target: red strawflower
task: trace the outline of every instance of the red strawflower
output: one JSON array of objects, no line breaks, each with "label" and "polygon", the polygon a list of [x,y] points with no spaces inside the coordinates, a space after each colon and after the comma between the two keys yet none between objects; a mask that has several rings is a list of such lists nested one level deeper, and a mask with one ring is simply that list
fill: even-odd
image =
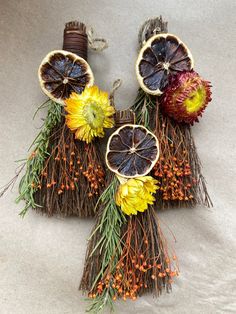
[{"label": "red strawflower", "polygon": [[208,104],[211,100],[211,86],[210,82],[203,80],[194,70],[189,72],[182,72],[176,75],[171,77],[168,85],[163,94],[161,98],[161,103],[163,111],[170,117],[179,122],[185,122],[183,123],[193,124],[194,122],[198,122],[198,117],[202,115],[202,113]]}]

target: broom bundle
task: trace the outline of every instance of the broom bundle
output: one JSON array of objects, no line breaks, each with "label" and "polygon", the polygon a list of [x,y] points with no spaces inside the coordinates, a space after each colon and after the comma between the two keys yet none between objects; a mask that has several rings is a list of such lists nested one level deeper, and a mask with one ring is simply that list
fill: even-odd
[{"label": "broom bundle", "polygon": [[[84,98],[78,98],[86,92],[85,98],[91,95],[92,101],[98,104],[102,96],[107,103],[103,103],[104,109],[109,111],[109,120],[104,127],[109,127],[113,125],[111,117],[114,111],[109,104],[108,95],[94,87],[88,88],[93,85],[94,77],[89,65],[86,61],[88,47],[99,52],[107,47],[105,39],[94,38],[92,29],[87,29],[83,23],[73,21],[65,24],[63,50],[50,52],[41,63],[39,70],[40,85],[47,96],[52,99],[45,102],[40,108],[48,107],[48,113],[41,130],[33,144],[33,151],[21,169],[27,168],[19,185],[19,196],[17,201],[25,200],[25,206],[21,212],[22,217],[30,207],[49,216],[56,214],[67,216],[73,215],[81,217],[88,217],[94,215],[93,209],[104,187],[105,170],[98,139],[92,140],[94,136],[103,137],[103,125],[99,125],[99,134],[94,134],[96,131],[96,119],[100,117],[96,114],[97,106],[85,103]],[[80,103],[84,104],[84,120],[75,128],[71,127],[75,120],[74,114]],[[3,194],[19,175],[19,171],[14,178],[3,190]],[[66,104],[67,99],[72,103]],[[80,132],[83,136],[76,136]],[[89,123],[95,124],[91,127]],[[91,128],[95,129],[93,134]],[[97,97],[93,101],[92,97]]]},{"label": "broom bundle", "polygon": [[[114,301],[120,298],[124,300],[129,299],[135,300],[145,292],[149,292],[159,296],[163,290],[170,291],[173,278],[178,275],[178,266],[175,254],[172,250],[168,250],[167,242],[161,230],[159,220],[152,205],[155,199],[154,195],[160,184],[150,176],[124,177],[110,174],[108,186],[99,199],[97,206],[97,214],[96,223],[89,240],[86,256],[84,270],[81,281],[80,289],[87,292],[92,301],[89,310],[95,313],[101,311],[106,304],[112,308]],[[109,139],[106,157],[106,161],[109,168],[113,167],[114,156],[120,148],[116,144],[120,133],[123,144],[126,138],[133,136],[140,152],[142,150],[148,159],[151,154],[153,159],[155,151],[158,155],[158,150],[152,148],[150,153],[150,143],[156,143],[156,138],[144,128],[133,124],[133,112],[116,112],[116,121],[119,128]],[[120,160],[123,165],[127,162],[126,171],[131,171],[129,158]],[[146,141],[137,137],[141,135],[141,132],[147,132],[145,136]],[[126,124],[122,127],[121,117],[123,118]],[[132,127],[135,133],[129,134]],[[138,138],[141,144],[137,144]],[[126,117],[130,115],[130,120]],[[117,156],[119,158],[120,150]],[[112,148],[111,152],[108,147]]]},{"label": "broom bundle", "polygon": [[74,139],[74,134],[67,128],[64,117],[60,124],[52,132],[49,142],[48,148],[50,155],[45,161],[41,174],[39,178],[40,182],[34,197],[36,204],[40,204],[41,206],[36,205],[36,209],[45,213],[50,216],[56,213],[66,216],[75,215],[81,217],[88,217],[94,215],[93,206],[95,206],[97,198],[104,185],[104,168],[100,150],[98,143],[88,144]]},{"label": "broom bundle", "polygon": [[[153,169],[152,174],[161,183],[161,187],[157,193],[157,206],[161,208],[176,207],[193,207],[197,205],[212,206],[211,200],[207,191],[205,179],[202,174],[201,164],[194,141],[191,130],[191,125],[194,121],[198,121],[198,116],[202,114],[202,110],[210,100],[210,83],[202,80],[197,86],[197,78],[200,82],[200,78],[191,69],[188,73],[185,68],[181,73],[180,63],[188,58],[178,56],[181,52],[181,42],[177,44],[174,42],[173,35],[168,35],[167,24],[161,17],[146,21],[141,28],[138,36],[141,52],[153,38],[153,44],[142,54],[145,61],[141,61],[137,66],[137,71],[142,71],[146,74],[144,70],[144,65],[148,69],[148,64],[153,62],[147,54],[151,48],[153,52],[158,52],[157,46],[158,40],[163,41],[164,37],[167,43],[163,55],[159,59],[167,57],[168,53],[170,54],[169,61],[163,63],[163,67],[171,63],[173,59],[179,57],[170,67],[170,74],[167,70],[166,77],[165,88],[155,94],[152,90],[148,91],[146,85],[139,89],[137,97],[132,108],[136,114],[138,123],[141,123],[154,132],[159,140],[160,144],[160,157]],[[195,113],[185,112],[182,107],[188,105],[188,101],[192,101],[191,106],[198,109]],[[168,52],[168,44],[177,46],[171,51],[172,55]],[[183,84],[184,76],[190,75],[194,77],[191,82],[191,76]],[[207,88],[202,89],[202,94],[200,94],[202,86]],[[202,108],[196,108],[202,104]],[[158,34],[163,36],[159,38]]]}]

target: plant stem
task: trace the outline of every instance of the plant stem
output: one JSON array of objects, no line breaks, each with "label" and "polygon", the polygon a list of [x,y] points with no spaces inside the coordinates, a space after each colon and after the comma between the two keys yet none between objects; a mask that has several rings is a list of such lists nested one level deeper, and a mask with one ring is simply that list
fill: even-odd
[{"label": "plant stem", "polygon": [[[41,130],[31,145],[34,149],[30,156],[25,163],[26,171],[24,175],[21,179],[19,186],[19,195],[16,200],[17,203],[24,199],[25,205],[20,214],[23,218],[27,211],[30,207],[35,208],[37,204],[35,203],[34,196],[35,191],[39,188],[40,180],[39,182],[39,177],[43,168],[44,162],[48,154],[48,146],[49,138],[51,134],[51,130],[60,122],[61,118],[61,105],[51,100],[47,100],[48,109],[48,113]],[[45,107],[45,102],[42,106]]]},{"label": "plant stem", "polygon": [[[117,178],[113,177],[112,181],[107,188],[102,194],[99,199],[97,205],[99,207],[98,212],[97,224],[96,224],[90,237],[85,266],[83,276],[81,282],[80,289],[84,290],[93,291],[96,287],[99,281],[104,275],[108,269],[108,264],[111,272],[119,260],[122,249],[121,246],[121,228],[126,221],[125,216],[120,209],[115,203],[115,196],[118,184],[119,184]],[[87,310],[96,313],[102,310],[105,305],[112,305],[113,289],[110,285],[104,293],[95,296],[89,309]]]}]

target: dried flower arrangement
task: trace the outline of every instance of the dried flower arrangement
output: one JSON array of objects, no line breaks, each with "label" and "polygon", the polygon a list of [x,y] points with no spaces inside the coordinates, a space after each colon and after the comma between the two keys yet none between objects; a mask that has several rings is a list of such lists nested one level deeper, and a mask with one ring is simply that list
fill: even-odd
[{"label": "dried flower arrangement", "polygon": [[[114,107],[111,105],[108,93],[101,91],[94,85],[94,77],[87,60],[88,43],[91,49],[102,51],[107,45],[105,40],[93,38],[93,33],[82,23],[76,21],[65,24],[63,50],[52,51],[44,58],[39,67],[38,74],[40,85],[43,91],[49,98],[39,109],[48,107],[48,113],[40,132],[32,144],[33,150],[29,157],[16,175],[15,180],[25,166],[25,172],[19,184],[19,195],[17,202],[24,200],[26,205],[20,213],[23,217],[30,207],[49,216],[56,214],[67,216],[73,215],[81,217],[86,217],[95,215],[93,210],[99,195],[104,188],[105,180],[104,162],[100,150],[99,137],[104,137],[104,128],[111,128],[113,124]],[[2,194],[15,182],[14,178],[7,186],[3,188]]]},{"label": "dried flower arrangement", "polygon": [[[92,301],[89,311],[98,313],[107,305],[113,308],[113,302],[119,298],[134,300],[147,291],[159,296],[163,290],[170,291],[173,278],[179,274],[178,262],[174,250],[170,249],[160,227],[160,222],[155,209],[176,206],[212,205],[201,170],[201,165],[191,132],[191,126],[198,121],[211,99],[211,85],[195,72],[193,56],[187,46],[176,36],[167,32],[167,23],[160,17],[145,22],[139,33],[140,50],[136,64],[136,73],[140,88],[132,110],[114,111],[114,91],[120,84],[116,82],[110,95],[95,86],[93,73],[87,61],[88,42],[94,50],[103,50],[107,43],[102,39],[94,39],[83,23],[75,22],[67,23],[64,32],[63,50],[51,51],[41,62],[38,73],[40,85],[43,91],[49,98],[39,109],[48,107],[48,113],[40,132],[32,144],[33,150],[13,180],[3,188],[2,194],[11,186],[25,167],[26,171],[20,182],[18,201],[24,200],[26,204],[20,215],[24,216],[30,207],[48,215],[59,214],[66,216],[73,215],[81,217],[88,217],[96,214],[96,223],[89,240],[80,289],[87,292]],[[108,139],[105,162],[101,154],[99,139],[105,136],[105,129],[109,129],[116,125],[116,129]]]},{"label": "dried flower arrangement", "polygon": [[141,296],[146,291],[159,295],[163,290],[170,291],[173,278],[179,274],[178,262],[173,249],[168,249],[167,242],[160,228],[160,224],[155,209],[182,206],[192,207],[198,204],[212,206],[206,187],[205,180],[201,172],[201,165],[191,132],[191,127],[200,117],[211,99],[210,83],[201,78],[193,69],[194,65],[193,57],[189,49],[177,36],[167,33],[167,24],[161,17],[146,21],[140,30],[139,37],[140,50],[136,64],[137,77],[140,87],[137,98],[131,110],[116,113],[116,126],[119,127],[110,137],[107,144],[106,159],[107,166],[115,175],[109,177],[109,183],[107,188],[102,194],[96,206],[98,211],[96,224],[89,239],[84,270],[81,281],[80,289],[87,292],[92,301],[89,311],[96,313],[100,312],[107,304],[113,310],[113,302],[119,298],[136,300],[137,296]]},{"label": "dried flower arrangement", "polygon": [[97,313],[107,305],[112,309],[114,301],[119,298],[136,300],[137,297],[148,291],[158,295],[164,290],[170,291],[173,277],[178,275],[178,264],[173,250],[168,250],[168,245],[160,227],[160,223],[154,209],[155,193],[160,187],[160,183],[149,174],[159,158],[159,142],[155,135],[142,126],[134,124],[134,115],[132,111],[116,111],[116,122],[119,127],[110,137],[107,144],[106,157],[106,163],[108,167],[115,175],[109,176],[109,185],[102,194],[97,204],[98,209],[97,220],[89,240],[84,270],[80,286],[80,290],[87,291],[92,301],[89,311]]},{"label": "dried flower arrangement", "polygon": [[179,207],[192,207],[198,204],[210,207],[212,203],[207,191],[206,183],[201,171],[201,164],[191,132],[191,125],[198,121],[207,105],[211,100],[210,82],[204,80],[193,70],[194,64],[193,56],[187,46],[176,36],[168,33],[167,28],[167,23],[161,17],[146,21],[141,28],[139,34],[139,44],[140,50],[136,64],[136,68],[137,78],[140,85],[138,95],[132,108],[137,116],[137,122],[142,124],[153,131],[160,142],[160,157],[153,169],[152,174],[161,184],[158,192],[157,203],[158,208]]}]

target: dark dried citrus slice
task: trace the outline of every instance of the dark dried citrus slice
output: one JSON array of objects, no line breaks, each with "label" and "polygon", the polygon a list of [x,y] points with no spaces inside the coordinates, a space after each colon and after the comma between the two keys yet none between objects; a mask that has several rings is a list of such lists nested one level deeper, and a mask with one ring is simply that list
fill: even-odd
[{"label": "dark dried citrus slice", "polygon": [[173,75],[183,71],[190,71],[193,67],[194,63],[193,58],[191,53],[187,47],[179,38],[174,35],[166,33],[168,34],[162,34],[156,35],[150,38],[143,47],[140,52],[136,64],[136,70],[137,78],[142,89],[149,94],[157,95],[161,95],[168,82],[168,78],[170,74]]},{"label": "dark dried citrus slice", "polygon": [[49,53],[43,60],[40,66],[39,65],[38,75],[41,87],[44,92],[48,97],[52,99],[58,103],[64,104],[64,100],[68,98],[72,92],[80,93],[84,90],[85,86],[89,86],[93,85],[94,81],[94,77],[91,69],[88,63],[84,59],[80,57],[75,54],[62,50],[57,50]]},{"label": "dark dried citrus slice", "polygon": [[159,155],[159,144],[157,139],[155,135],[149,131],[144,127],[139,125],[127,124],[117,129],[110,137],[107,144],[106,158],[106,162],[109,169],[118,175],[124,177],[129,178],[133,178],[141,176],[144,176],[151,171],[158,159]]}]

